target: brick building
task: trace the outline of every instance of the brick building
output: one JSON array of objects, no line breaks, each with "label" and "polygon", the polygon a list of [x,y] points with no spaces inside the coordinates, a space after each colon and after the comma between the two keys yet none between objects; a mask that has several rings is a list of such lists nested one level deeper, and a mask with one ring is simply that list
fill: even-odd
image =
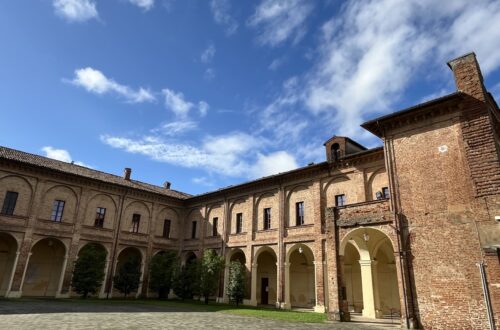
[{"label": "brick building", "polygon": [[[199,257],[204,249],[214,249],[228,261],[239,260],[248,270],[249,291],[245,300],[248,305],[271,304],[281,308],[304,307],[328,313],[331,318],[347,320],[358,315],[368,318],[397,317],[405,327],[418,324],[424,328],[487,328],[492,324],[500,324],[500,109],[486,89],[474,54],[469,54],[447,63],[454,73],[458,92],[364,123],[363,127],[383,140],[384,147],[368,149],[346,137],[335,136],[324,143],[327,161],[201,195],[193,196],[173,190],[168,182],[159,187],[132,180],[130,168],[121,177],[7,148],[0,148],[0,295],[8,297],[35,296],[69,297],[72,293],[70,286],[73,265],[81,248],[90,243],[98,243],[107,253],[106,278],[98,296],[115,296],[110,279],[128,255],[137,254],[142,261],[142,283],[136,295],[148,296],[148,260],[159,251],[173,250],[178,252],[182,262]],[[225,291],[220,290],[219,300],[226,301]]]}]

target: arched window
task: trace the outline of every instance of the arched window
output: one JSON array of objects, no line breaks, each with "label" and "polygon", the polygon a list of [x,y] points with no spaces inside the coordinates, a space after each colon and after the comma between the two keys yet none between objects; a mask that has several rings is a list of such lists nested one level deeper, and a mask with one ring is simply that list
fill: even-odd
[{"label": "arched window", "polygon": [[339,160],[341,155],[339,154],[341,153],[339,144],[337,143],[335,143],[331,145],[331,159],[332,161],[336,161]]}]

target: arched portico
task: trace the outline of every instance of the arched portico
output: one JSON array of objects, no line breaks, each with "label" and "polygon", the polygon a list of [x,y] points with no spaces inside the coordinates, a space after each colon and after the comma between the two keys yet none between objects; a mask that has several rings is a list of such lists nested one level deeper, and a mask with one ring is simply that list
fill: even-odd
[{"label": "arched portico", "polygon": [[254,258],[255,261],[252,266],[251,302],[252,305],[262,304],[263,305],[272,305],[277,302],[278,277],[277,276],[277,259],[276,252],[271,247],[263,246],[256,251]]},{"label": "arched portico", "polygon": [[109,266],[110,262],[109,255],[107,248],[102,245],[102,244],[94,242],[90,242],[82,246],[78,252],[78,258],[79,258],[84,250],[88,248],[92,247],[105,254],[106,258],[106,262],[103,269],[104,273],[104,277],[101,285],[99,290],[97,291],[98,293],[98,297],[100,298],[104,298],[105,296],[105,291],[107,280]]},{"label": "arched portico", "polygon": [[[117,274],[122,266],[127,261],[132,258],[136,258],[139,260],[141,273],[140,278],[140,283],[135,295],[137,298],[141,294],[142,290],[142,286],[145,268],[145,261],[142,252],[138,248],[132,247],[126,247],[121,250],[116,261],[116,264],[113,276]],[[114,287],[113,287],[113,294],[120,294]],[[131,291],[130,295],[132,296],[135,293]]]},{"label": "arched portico", "polygon": [[[249,271],[246,267],[246,257],[244,251],[238,248],[234,248],[229,250],[226,254],[225,263],[224,275],[223,300],[226,304],[230,301],[227,295],[227,289],[226,287],[229,280],[229,267],[231,262],[236,261],[240,263],[241,265],[245,267],[247,275],[247,281],[248,279],[248,275]],[[245,299],[248,299],[249,293],[250,293],[248,284],[247,287],[247,291],[245,295]]]},{"label": "arched portico", "polygon": [[53,238],[44,238],[39,241],[32,247],[28,265],[22,286],[23,296],[37,296],[54,297],[58,295],[62,286],[63,274],[67,259],[67,250],[65,246],[59,239]]},{"label": "arched portico", "polygon": [[350,313],[362,313],[363,317],[372,318],[380,318],[386,315],[400,315],[400,309],[398,285],[393,246],[391,241],[387,235],[381,231],[373,228],[358,228],[350,232],[342,239],[339,251],[343,272],[342,276],[344,287],[341,291],[345,292],[345,298]]},{"label": "arched portico", "polygon": [[0,233],[0,296],[8,296],[11,288],[14,274],[15,267],[17,266],[18,256],[19,258],[18,244],[16,240],[12,235],[5,233]]},{"label": "arched portico", "polygon": [[316,306],[315,287],[315,280],[314,257],[312,250],[306,244],[294,244],[288,251],[286,255],[285,270],[285,307],[288,308],[296,307],[307,308],[312,308]]}]

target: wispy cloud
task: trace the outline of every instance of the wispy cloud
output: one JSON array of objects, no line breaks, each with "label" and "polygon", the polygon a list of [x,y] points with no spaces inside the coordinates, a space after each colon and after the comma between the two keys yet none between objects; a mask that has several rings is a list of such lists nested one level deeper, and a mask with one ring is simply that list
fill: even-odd
[{"label": "wispy cloud", "polygon": [[71,22],[83,22],[91,19],[98,18],[98,12],[96,6],[96,1],[92,0],[53,0],[52,4],[57,15]]},{"label": "wispy cloud", "polygon": [[153,133],[157,133],[168,136],[177,136],[186,132],[194,130],[198,127],[197,123],[193,121],[188,120],[184,121],[175,121],[163,124],[159,127],[150,131]]},{"label": "wispy cloud", "polygon": [[208,103],[204,101],[200,101],[198,104],[198,106],[199,112],[201,117],[205,117],[207,114],[210,108],[210,107]]},{"label": "wispy cloud", "polygon": [[215,22],[218,24],[225,26],[227,35],[232,35],[236,32],[238,28],[238,24],[236,20],[232,16],[230,13],[231,8],[229,0],[210,0],[210,6]]},{"label": "wispy cloud", "polygon": [[204,177],[194,177],[191,181],[196,184],[199,185],[201,185],[209,187],[213,187],[215,186],[215,182],[211,179],[203,176]]},{"label": "wispy cloud", "polygon": [[75,76],[71,83],[77,86],[82,87],[89,92],[102,95],[102,94],[113,93],[117,94],[125,99],[127,102],[134,103],[150,102],[155,101],[155,97],[150,90],[140,87],[139,89],[135,90],[127,86],[118,83],[112,79],[106,77],[101,71],[89,67],[75,70]]},{"label": "wispy cloud", "polygon": [[73,163],[77,165],[86,167],[91,168],[93,168],[92,167],[82,162],[78,161],[73,161],[71,156],[69,152],[67,150],[61,149],[57,149],[51,146],[46,146],[42,148],[42,150],[45,154],[46,157],[57,160],[69,163]]},{"label": "wispy cloud", "polygon": [[214,68],[207,68],[204,73],[204,79],[208,81],[209,81],[213,80],[216,76],[216,72]]},{"label": "wispy cloud", "polygon": [[216,51],[214,44],[210,44],[202,53],[200,57],[201,61],[206,64],[211,63],[215,55]]},{"label": "wispy cloud", "polygon": [[143,137],[139,139],[134,139],[104,135],[100,137],[102,142],[114,148],[121,149],[133,154],[141,154],[155,160],[189,168],[196,168],[204,170],[210,173],[215,173],[235,177],[255,178],[289,170],[298,167],[293,156],[284,151],[279,151],[271,153],[265,153],[260,150],[265,143],[262,139],[240,132],[236,132],[217,136],[208,136],[203,139],[204,143],[196,144],[180,143],[173,140],[166,140],[156,137]]},{"label": "wispy cloud", "polygon": [[262,0],[256,9],[254,14],[250,18],[248,22],[249,26],[253,27],[259,30],[258,42],[264,45],[277,46],[291,38],[295,44],[306,34],[306,20],[313,8],[313,1],[303,0]]},{"label": "wispy cloud", "polygon": [[280,57],[273,60],[268,67],[269,70],[274,71],[278,70],[285,62],[286,61],[285,57]]},{"label": "wispy cloud", "polygon": [[165,107],[173,112],[177,116],[181,118],[187,118],[189,113],[193,108],[197,107],[202,117],[206,115],[209,109],[209,104],[204,101],[200,101],[196,107],[192,101],[186,100],[184,94],[181,92],[176,92],[170,89],[166,88],[162,90],[165,100]]},{"label": "wispy cloud", "polygon": [[146,11],[147,11],[153,8],[155,3],[155,0],[129,0],[129,2],[141,8]]}]

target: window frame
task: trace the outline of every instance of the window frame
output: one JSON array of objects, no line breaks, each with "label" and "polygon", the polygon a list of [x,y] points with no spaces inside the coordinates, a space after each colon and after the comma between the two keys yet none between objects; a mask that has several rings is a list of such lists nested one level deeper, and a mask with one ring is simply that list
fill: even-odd
[{"label": "window frame", "polygon": [[296,214],[296,221],[295,225],[297,226],[301,226],[304,225],[305,216],[304,201],[299,201],[301,202],[296,202],[295,208]]},{"label": "window frame", "polygon": [[[338,194],[340,195],[335,195],[335,206],[337,207],[341,207],[346,205],[347,204],[346,199],[346,195],[344,194]],[[341,203],[339,203],[339,200],[341,200]]]},{"label": "window frame", "polygon": [[218,225],[219,219],[218,217],[214,217],[212,221],[212,236],[214,237],[218,236]]},{"label": "window frame", "polygon": [[271,219],[272,217],[271,208],[264,208],[263,211],[263,230],[270,230],[271,228]]},{"label": "window frame", "polygon": [[169,239],[171,234],[171,225],[172,221],[169,219],[164,219],[163,226],[163,228],[162,237],[165,238]]},{"label": "window frame", "polygon": [[197,221],[192,221],[191,228],[191,239],[196,239],[197,237],[196,238],[197,230]]},{"label": "window frame", "polygon": [[[96,210],[96,216],[94,224],[94,227],[100,228],[104,228],[104,222],[106,214],[106,208],[102,207],[97,207]],[[102,211],[104,212],[99,212]]]},{"label": "window frame", "polygon": [[65,205],[65,201],[56,199],[53,203],[51,217],[50,221],[51,220],[55,222],[62,222],[63,218],[64,211]]},{"label": "window frame", "polygon": [[237,234],[242,233],[243,227],[243,212],[242,214],[241,212],[236,214],[236,232]]},{"label": "window frame", "polygon": [[[19,198],[19,193],[14,191],[6,191],[5,197],[4,200],[0,214],[5,215],[10,215],[10,216],[14,215],[15,208],[17,204],[18,196]],[[12,197],[15,196],[15,198]]]},{"label": "window frame", "polygon": [[137,213],[134,213],[132,216],[132,225],[131,232],[134,233],[139,233],[140,223],[141,218],[141,214]]},{"label": "window frame", "polygon": [[382,187],[382,197],[385,199],[389,199],[390,197],[390,192],[389,187]]}]

